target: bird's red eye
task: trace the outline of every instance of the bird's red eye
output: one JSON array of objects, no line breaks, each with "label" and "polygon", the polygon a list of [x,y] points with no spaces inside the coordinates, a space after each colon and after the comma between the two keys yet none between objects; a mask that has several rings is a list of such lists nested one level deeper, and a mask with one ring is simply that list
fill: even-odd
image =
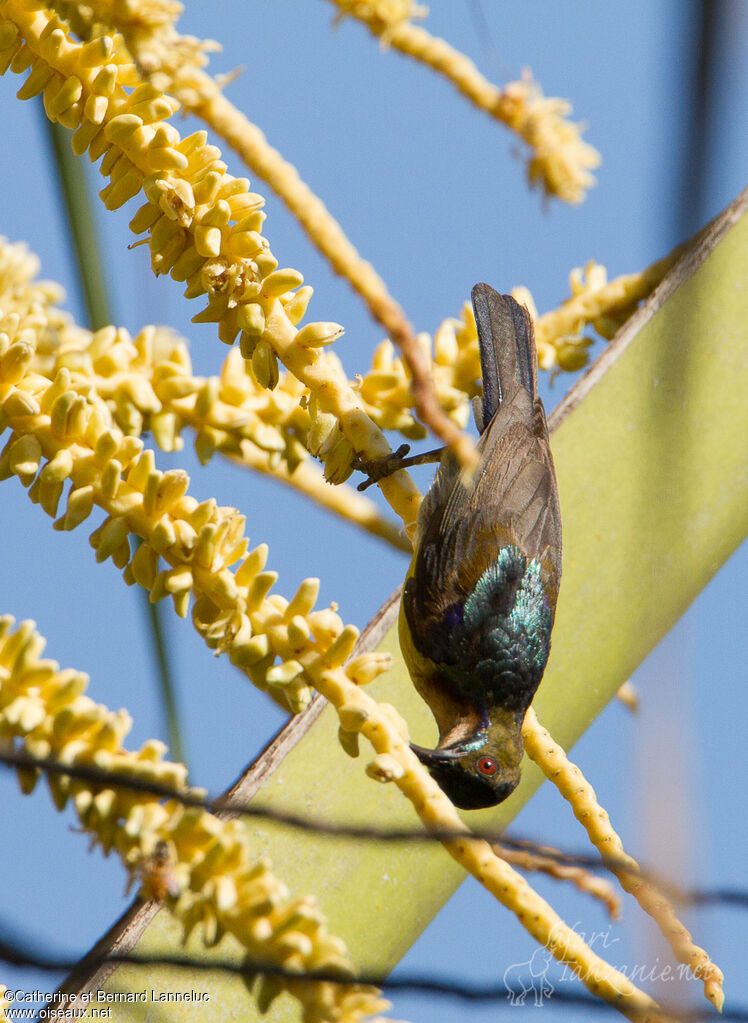
[{"label": "bird's red eye", "polygon": [[491,776],[495,774],[497,769],[497,765],[494,759],[490,757],[482,757],[478,762],[478,770],[485,775]]}]

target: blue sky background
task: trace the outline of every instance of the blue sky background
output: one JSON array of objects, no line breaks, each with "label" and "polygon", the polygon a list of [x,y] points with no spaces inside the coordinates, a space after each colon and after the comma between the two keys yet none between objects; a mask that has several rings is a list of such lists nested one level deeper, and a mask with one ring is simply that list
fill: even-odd
[{"label": "blue sky background", "polygon": [[[690,0],[631,0],[627,3],[481,0],[488,31],[477,32],[474,0],[433,1],[427,26],[473,58],[499,84],[530,67],[547,94],[568,97],[603,157],[598,184],[580,208],[549,202],[527,189],[515,139],[426,69],[380,47],[360,25],[348,21],[332,31],[333,6],[319,0],[233,0],[204,5],[188,1],[181,30],[220,41],[225,48],[210,65],[217,73],[246,68],[227,94],[295,165],[384,278],[418,329],[433,331],[444,317],[457,314],[473,283],[484,279],[503,290],[525,283],[543,312],[566,297],[568,271],[594,257],[613,275],[645,267],[726,206],[747,183],[748,2],[724,0],[724,34],[705,146],[706,189],[700,209],[691,195],[687,229],[681,199],[692,88],[689,69],[701,4]],[[746,685],[745,590],[746,548],[729,562],[635,675],[643,706],[637,719],[614,702],[573,751],[632,853],[684,883],[707,887],[745,887]],[[12,479],[2,486],[0,611],[36,620],[52,658],[90,673],[92,698],[133,714],[132,746],[166,731],[157,701],[140,593],[126,588],[111,564],[96,566],[86,527],[69,534],[53,533],[50,520]],[[5,825],[0,852],[0,931],[7,924],[60,953],[76,956],[96,940],[127,905],[119,863],[86,853],[86,840],[71,831],[72,816],[54,813],[45,786],[21,799],[14,779],[3,771],[0,786]],[[189,446],[179,457],[157,456],[160,467],[182,464],[192,473],[194,495],[243,509],[252,543],[268,542],[280,592],[290,595],[306,575],[322,578],[321,601],[338,600],[344,619],[362,626],[405,575],[405,557],[268,482],[219,461],[200,469]],[[192,781],[217,792],[230,783],[282,722],[283,715],[223,660],[215,660],[186,621],[169,620]],[[26,242],[42,259],[42,275],[65,285],[68,309],[83,323],[71,252],[37,105],[14,100],[21,81],[10,74],[0,81],[0,105],[5,143],[0,149],[0,234]],[[486,984],[498,980],[508,964],[529,959],[534,944],[517,923],[469,878],[409,953],[399,970],[438,973]],[[116,322],[134,331],[148,322],[168,323],[189,339],[196,372],[215,373],[226,352],[207,327],[189,324],[195,305],[182,299],[180,284],[150,276],[145,247],[127,252],[133,204],[100,220]],[[344,282],[334,276],[281,205],[258,179],[252,186],[268,196],[266,233],[281,264],[299,268],[316,290],[308,316],[343,323],[347,334],[336,347],[350,375],[365,370],[381,333]],[[612,927],[593,902],[542,879],[537,886],[586,937],[602,933],[612,962],[656,970],[670,960],[654,930],[629,898],[623,923]],[[685,915],[696,936],[725,971],[728,1005],[748,1005],[744,912],[715,908]],[[516,822],[516,832],[572,849],[584,849],[583,834],[556,792],[545,786]],[[520,1010],[398,995],[392,1016],[441,1023],[460,1015],[480,1023]],[[0,978],[11,987],[53,988],[59,978],[0,967]],[[569,379],[544,390],[547,409],[559,402]],[[691,981],[686,995],[699,1006],[700,985]],[[244,174],[237,158],[224,152],[232,173]],[[662,808],[687,806],[680,818]]]}]

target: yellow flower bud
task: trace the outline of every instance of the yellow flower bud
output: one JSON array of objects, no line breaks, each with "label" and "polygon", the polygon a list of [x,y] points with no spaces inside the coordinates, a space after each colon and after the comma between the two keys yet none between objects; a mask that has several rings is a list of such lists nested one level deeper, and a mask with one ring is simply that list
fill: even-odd
[{"label": "yellow flower bud", "polygon": [[573,372],[585,366],[588,360],[588,355],[586,349],[587,345],[568,341],[559,343],[556,349],[559,367],[568,372]]},{"label": "yellow flower bud", "polygon": [[12,473],[18,476],[24,488],[30,486],[38,471],[42,455],[41,445],[34,434],[26,434],[11,443],[9,449],[9,464]]},{"label": "yellow flower bud", "polygon": [[[73,152],[77,155],[81,155],[91,148],[94,140],[96,136],[103,133],[101,122],[97,122],[92,119],[84,119],[73,135],[71,141]],[[108,102],[105,98],[103,102],[108,108]]]},{"label": "yellow flower bud", "polygon": [[339,708],[338,713],[342,728],[351,732],[359,732],[363,726],[369,719],[370,715],[367,709],[354,704],[346,703]]},{"label": "yellow flower bud", "polygon": [[294,596],[287,606],[284,617],[289,621],[297,615],[307,617],[312,610],[318,598],[320,585],[320,580],[316,578],[307,578],[301,583]]},{"label": "yellow flower bud", "polygon": [[265,566],[269,549],[267,544],[263,543],[249,553],[244,561],[237,571],[235,577],[236,582],[238,586],[243,587],[249,585],[257,574],[263,570]]},{"label": "yellow flower bud", "polygon": [[11,48],[16,44],[19,38],[19,31],[17,26],[11,21],[3,21],[0,25],[0,54]]},{"label": "yellow flower bud", "polygon": [[260,386],[273,390],[279,382],[279,369],[276,354],[268,341],[260,340],[255,347],[251,359],[253,372]]},{"label": "yellow flower bud", "polygon": [[289,644],[292,650],[296,652],[300,651],[306,646],[309,641],[310,635],[310,628],[308,623],[304,617],[300,615],[294,615],[287,627],[287,635]]},{"label": "yellow flower bud", "polygon": [[64,486],[62,481],[53,481],[51,482],[38,478],[39,487],[38,496],[40,505],[49,516],[53,518],[57,515],[57,510]]},{"label": "yellow flower bud", "polygon": [[266,679],[269,685],[287,685],[299,676],[303,671],[303,667],[298,661],[290,660],[273,667],[266,674]]},{"label": "yellow flower bud", "polygon": [[386,753],[379,754],[367,765],[366,770],[367,775],[377,781],[384,783],[398,780],[404,776],[405,770],[398,760]]},{"label": "yellow flower bud", "polygon": [[155,441],[162,450],[168,452],[176,452],[182,450],[184,443],[183,439],[179,436],[180,421],[178,416],[172,412],[159,412],[151,416],[150,421],[151,430]]},{"label": "yellow flower bud", "polygon": [[318,642],[326,646],[334,641],[343,632],[343,625],[341,617],[331,608],[308,613],[308,619],[315,637]]},{"label": "yellow flower bud", "polygon": [[231,608],[236,601],[238,593],[233,574],[227,569],[212,573],[200,580],[201,587],[213,602],[220,608]]},{"label": "yellow flower bud", "polygon": [[254,262],[257,268],[257,272],[260,278],[266,278],[278,267],[278,260],[268,252],[262,252],[255,257]]},{"label": "yellow flower bud", "polygon": [[307,440],[307,446],[310,453],[315,456],[323,456],[330,448],[334,442],[340,435],[337,419],[332,414],[319,412],[312,417]]},{"label": "yellow flower bud", "polygon": [[338,738],[341,745],[346,754],[352,758],[356,758],[360,755],[359,742],[359,736],[357,732],[348,731],[341,727],[338,730]]},{"label": "yellow flower bud", "polygon": [[271,571],[265,571],[257,574],[253,579],[249,587],[246,600],[247,611],[251,613],[258,610],[263,601],[278,578],[278,573]]},{"label": "yellow flower bud", "polygon": [[181,618],[186,618],[188,614],[191,592],[190,590],[184,590],[172,594],[172,599],[176,614]]},{"label": "yellow flower bud", "polygon": [[217,448],[216,431],[208,427],[204,427],[197,432],[195,439],[195,449],[200,463],[204,465],[209,463]]},{"label": "yellow flower bud", "polygon": [[166,571],[164,574],[164,587],[167,593],[173,594],[188,590],[192,587],[193,579],[192,573],[188,567],[184,566],[179,566]]},{"label": "yellow flower bud", "polygon": [[217,227],[199,225],[195,228],[194,235],[194,243],[196,251],[202,256],[206,257],[215,257],[219,255],[221,251],[222,239],[221,229]]},{"label": "yellow flower bud", "polygon": [[144,588],[149,590],[153,587],[158,571],[158,565],[159,557],[155,550],[147,543],[142,543],[136,551],[132,559],[131,566],[135,581]]},{"label": "yellow flower bud", "polygon": [[258,336],[262,334],[265,329],[266,324],[264,311],[260,305],[256,303],[245,303],[238,307],[237,318],[237,322],[244,333],[251,336]]},{"label": "yellow flower bud", "polygon": [[327,668],[332,668],[341,666],[350,656],[358,639],[359,631],[354,625],[346,625],[334,641],[328,648],[322,658],[322,661]]},{"label": "yellow flower bud", "polygon": [[82,66],[86,68],[94,68],[106,63],[113,54],[115,49],[114,41],[110,35],[102,35],[84,44],[80,50],[79,57]]},{"label": "yellow flower bud", "polygon": [[31,72],[26,81],[16,94],[18,99],[24,100],[32,98],[44,90],[53,75],[53,71],[45,61],[37,60],[33,66]]},{"label": "yellow flower bud", "polygon": [[[302,285],[303,283],[303,275],[291,268],[287,268],[279,270],[274,270],[265,277],[262,283],[262,289],[264,294],[268,297],[277,297]],[[263,256],[259,256],[256,260],[258,267]]]},{"label": "yellow flower bud", "polygon": [[254,230],[234,230],[231,234],[229,240],[228,248],[231,254],[238,258],[246,258],[250,259],[258,253],[268,249],[268,242],[260,233]]},{"label": "yellow flower bud", "polygon": [[358,656],[346,666],[346,674],[356,685],[365,685],[372,681],[381,674],[390,669],[392,662],[392,657],[388,654],[369,652]]},{"label": "yellow flower bud", "polygon": [[94,491],[92,486],[84,486],[71,491],[69,495],[65,515],[54,522],[54,529],[68,531],[75,528],[88,517],[92,510],[93,506]]},{"label": "yellow flower bud", "polygon": [[61,87],[48,102],[45,91],[45,108],[50,119],[54,121],[59,120],[62,114],[76,103],[82,97],[83,87],[81,82],[76,76],[71,76],[64,81]]},{"label": "yellow flower bud", "polygon": [[240,329],[238,319],[239,307],[234,307],[228,309],[219,323],[218,328],[218,338],[224,343],[229,345],[233,344]]},{"label": "yellow flower bud", "polygon": [[341,325],[331,322],[317,322],[305,325],[296,335],[295,342],[304,348],[313,348],[325,346],[333,342],[344,333],[344,329]]},{"label": "yellow flower bud", "polygon": [[127,521],[124,517],[110,517],[100,527],[91,534],[90,540],[91,546],[97,551],[96,558],[97,562],[102,562],[112,555],[117,548],[121,547],[122,543],[130,536]]},{"label": "yellow flower bud", "polygon": [[112,210],[118,209],[140,192],[142,184],[142,174],[135,168],[119,180],[111,184],[99,192],[100,197],[107,209]]},{"label": "yellow flower bud", "polygon": [[331,448],[325,459],[324,470],[325,478],[332,484],[339,485],[349,478],[353,471],[352,459],[354,454],[352,444],[341,434]]},{"label": "yellow flower bud", "polygon": [[44,482],[61,482],[67,479],[70,475],[73,469],[73,458],[69,449],[63,448],[43,467],[40,476]]},{"label": "yellow flower bud", "polygon": [[270,644],[267,634],[261,634],[253,637],[245,643],[238,647],[233,648],[230,654],[232,662],[240,666],[249,666],[255,664],[269,656],[270,648]]},{"label": "yellow flower bud", "polygon": [[313,293],[313,287],[306,285],[288,297],[284,302],[284,309],[292,324],[297,325],[303,318],[306,312],[308,305]]},{"label": "yellow flower bud", "polygon": [[27,392],[13,388],[2,402],[2,411],[9,418],[13,419],[37,415],[41,412],[39,403],[32,395]]},{"label": "yellow flower bud", "polygon": [[551,370],[557,363],[557,356],[555,347],[550,343],[538,340],[536,345],[538,364],[539,368],[545,370]]},{"label": "yellow flower bud", "polygon": [[232,219],[237,221],[236,229],[240,231],[249,230],[257,230],[263,223],[252,219],[265,205],[265,200],[263,196],[257,193],[247,192],[241,192],[228,198]]},{"label": "yellow flower bud", "polygon": [[35,350],[34,345],[27,341],[18,341],[10,346],[0,357],[0,380],[6,385],[14,385],[19,383],[25,375],[34,355]]},{"label": "yellow flower bud", "polygon": [[142,492],[144,490],[148,480],[155,469],[155,457],[154,452],[150,449],[144,449],[134,462],[127,474],[127,481],[133,488]]}]

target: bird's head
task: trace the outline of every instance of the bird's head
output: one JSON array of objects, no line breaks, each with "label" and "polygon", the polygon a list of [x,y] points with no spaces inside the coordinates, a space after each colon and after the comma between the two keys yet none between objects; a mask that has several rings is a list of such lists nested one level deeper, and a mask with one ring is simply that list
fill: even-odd
[{"label": "bird's head", "polygon": [[503,802],[516,788],[521,777],[520,766],[523,750],[520,734],[508,739],[505,735],[500,745],[490,741],[490,736],[486,733],[462,741],[430,750],[411,743],[411,748],[456,807],[467,810],[487,808]]}]

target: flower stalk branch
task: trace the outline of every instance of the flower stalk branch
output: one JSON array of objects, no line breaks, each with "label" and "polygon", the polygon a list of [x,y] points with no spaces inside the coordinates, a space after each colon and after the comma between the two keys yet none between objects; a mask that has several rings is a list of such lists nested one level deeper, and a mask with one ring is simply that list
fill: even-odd
[{"label": "flower stalk branch", "polygon": [[[170,120],[180,103],[150,84],[143,82],[119,36],[102,35],[85,43],[75,42],[66,23],[46,8],[29,9],[21,0],[5,0],[0,7],[0,72],[30,73],[18,96],[25,99],[43,93],[46,115],[74,131],[73,150],[87,153],[111,182],[100,194],[106,207],[115,210],[143,191],[147,200],[130,222],[133,232],[146,235],[155,275],[167,273],[186,284],[185,297],[207,296],[207,306],[192,320],[216,323],[219,339],[230,346],[239,336],[242,355],[251,361],[258,383],[273,390],[278,381],[278,354],[285,353],[293,365],[316,363],[311,390],[326,410],[332,388],[348,391],[342,403],[355,411],[356,429],[349,418],[341,429],[350,436],[326,450],[326,478],[338,483],[350,474],[354,453],[370,459],[390,453],[389,444],[373,423],[363,424],[366,414],[330,357],[318,351],[343,331],[337,325],[309,324],[297,331],[312,293],[297,270],[279,267],[262,232],[264,198],[249,191],[249,181],[230,176],[217,148],[207,144],[206,132],[197,132],[183,140]],[[404,472],[399,472],[384,491],[406,524],[415,519],[412,510],[420,496]],[[281,312],[286,320],[283,345],[276,343]],[[274,330],[268,327],[269,316],[277,322]],[[353,433],[359,438],[358,445],[350,443]]]},{"label": "flower stalk branch", "polygon": [[703,982],[705,996],[720,1012],[724,1003],[723,974],[711,960],[705,950],[694,943],[691,934],[677,917],[672,906],[662,892],[644,878],[636,861],[625,853],[621,839],[612,826],[607,812],[599,805],[595,792],[578,767],[569,760],[564,750],[540,724],[531,706],[525,718],[522,731],[526,752],[570,804],[575,815],[585,829],[590,839],[626,891],[634,896],[640,905],[654,920],[669,943],[677,960],[688,966],[694,976]]},{"label": "flower stalk branch", "polygon": [[[83,830],[107,855],[113,851],[120,857],[133,882],[139,881],[141,898],[161,901],[182,927],[184,942],[198,925],[206,947],[215,946],[225,934],[233,935],[251,958],[301,972],[335,972],[344,980],[356,980],[343,940],[329,932],[324,916],[313,897],[291,898],[285,885],[275,876],[268,860],[253,857],[243,826],[236,820],[222,819],[203,809],[187,807],[175,799],[165,801],[115,785],[104,787],[60,774],[46,775],[55,806],[60,812],[71,801]],[[14,619],[3,615],[0,619],[0,737],[38,757],[51,757],[71,765],[94,765],[127,778],[156,782],[189,793],[184,765],[163,760],[167,747],[155,740],[146,741],[136,753],[122,746],[132,722],[126,711],[113,712],[86,696],[87,676],[41,657],[45,643],[29,620],[14,628]],[[388,1007],[377,991],[368,986],[274,976],[258,980],[256,998],[267,1004],[284,989],[301,1002],[305,1023],[354,1022]],[[17,768],[23,793],[32,792],[40,775],[35,769]]]},{"label": "flower stalk branch", "polygon": [[596,181],[591,173],[600,163],[599,151],[581,139],[583,126],[567,120],[572,108],[567,100],[544,96],[539,86],[527,72],[522,79],[500,88],[488,81],[477,69],[474,63],[444,40],[433,36],[423,26],[413,24],[409,19],[426,11],[408,2],[392,4],[385,0],[331,0],[339,10],[339,17],[350,16],[362,22],[383,44],[427,66],[450,81],[455,88],[475,105],[515,133],[531,149],[527,164],[527,174],[530,185],[540,185],[545,195],[555,197],[572,204],[580,203]]}]

